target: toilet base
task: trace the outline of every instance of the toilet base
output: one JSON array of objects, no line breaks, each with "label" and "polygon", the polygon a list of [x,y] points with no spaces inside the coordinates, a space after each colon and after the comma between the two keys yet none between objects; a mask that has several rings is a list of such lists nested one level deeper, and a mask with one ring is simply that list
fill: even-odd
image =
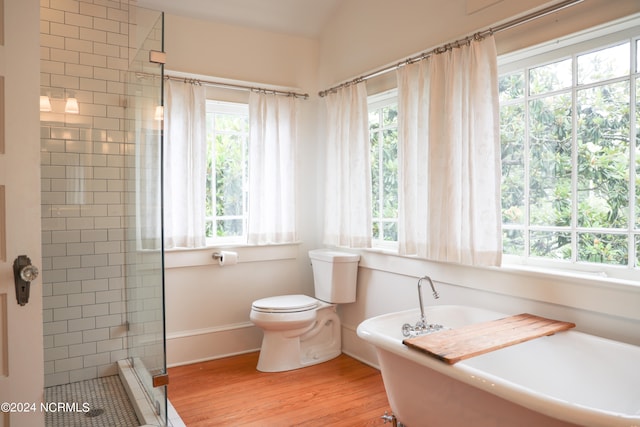
[{"label": "toilet base", "polygon": [[335,311],[335,306],[318,310],[316,323],[309,330],[297,336],[283,331],[271,331],[265,330],[258,362],[257,370],[263,372],[279,372],[303,368],[331,360],[341,354],[341,330],[340,321]]}]

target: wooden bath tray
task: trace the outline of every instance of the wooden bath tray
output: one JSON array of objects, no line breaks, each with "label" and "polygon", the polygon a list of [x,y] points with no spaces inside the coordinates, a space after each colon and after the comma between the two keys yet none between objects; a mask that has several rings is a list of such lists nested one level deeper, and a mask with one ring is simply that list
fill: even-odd
[{"label": "wooden bath tray", "polygon": [[408,346],[416,349],[450,364],[495,350],[544,336],[549,335],[575,327],[574,323],[558,321],[525,313],[492,321],[469,325],[463,327],[405,339],[403,343]]}]

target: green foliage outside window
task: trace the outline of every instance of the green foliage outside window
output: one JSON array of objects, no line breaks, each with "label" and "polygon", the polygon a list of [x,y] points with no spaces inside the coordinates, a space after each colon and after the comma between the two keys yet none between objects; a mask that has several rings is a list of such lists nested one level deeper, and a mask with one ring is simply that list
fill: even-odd
[{"label": "green foliage outside window", "polygon": [[[637,84],[629,63],[631,43],[621,44],[505,75],[500,78],[502,166],[502,209],[504,230],[503,253],[508,254],[574,261],[629,266],[629,247],[636,251],[636,259],[630,266],[637,266],[638,228],[640,221],[640,157],[630,135],[632,119],[640,126],[640,112],[631,118],[632,92],[640,94],[640,80]],[[635,180],[636,195],[630,193],[630,179]],[[632,207],[636,213],[636,218],[629,218]],[[633,158],[637,166],[632,167]]]},{"label": "green foliage outside window", "polygon": [[397,128],[397,104],[391,104],[371,109],[369,113],[369,129],[371,149],[372,201],[372,235],[374,240],[393,242],[397,241],[398,193]]},{"label": "green foliage outside window", "polygon": [[247,159],[248,115],[231,112],[207,111],[207,171],[206,194],[206,237],[238,237],[243,236],[246,199]]}]

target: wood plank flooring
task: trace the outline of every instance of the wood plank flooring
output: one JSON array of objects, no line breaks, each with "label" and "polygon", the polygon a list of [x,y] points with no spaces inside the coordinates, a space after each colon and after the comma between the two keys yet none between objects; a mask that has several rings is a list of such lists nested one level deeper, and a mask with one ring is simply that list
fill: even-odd
[{"label": "wood plank flooring", "polygon": [[261,427],[324,426],[379,426],[384,424],[381,418],[385,411],[391,413],[379,371],[344,354],[330,361],[302,369],[277,373],[263,373],[256,370],[258,352],[173,368],[169,369],[168,397],[186,425],[190,427],[219,426],[257,426]]}]

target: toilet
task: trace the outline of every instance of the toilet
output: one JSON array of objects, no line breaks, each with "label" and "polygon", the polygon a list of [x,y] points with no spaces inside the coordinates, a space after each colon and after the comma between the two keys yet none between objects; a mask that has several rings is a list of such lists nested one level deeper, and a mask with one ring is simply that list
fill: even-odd
[{"label": "toilet", "polygon": [[341,355],[341,329],[340,320],[336,312],[337,304],[356,302],[356,290],[357,268],[360,256],[355,254],[324,249],[309,250],[314,280],[315,298],[305,295],[284,295],[265,298],[253,302],[249,320],[264,331],[257,369],[263,372],[278,372],[297,369],[327,361]]}]

